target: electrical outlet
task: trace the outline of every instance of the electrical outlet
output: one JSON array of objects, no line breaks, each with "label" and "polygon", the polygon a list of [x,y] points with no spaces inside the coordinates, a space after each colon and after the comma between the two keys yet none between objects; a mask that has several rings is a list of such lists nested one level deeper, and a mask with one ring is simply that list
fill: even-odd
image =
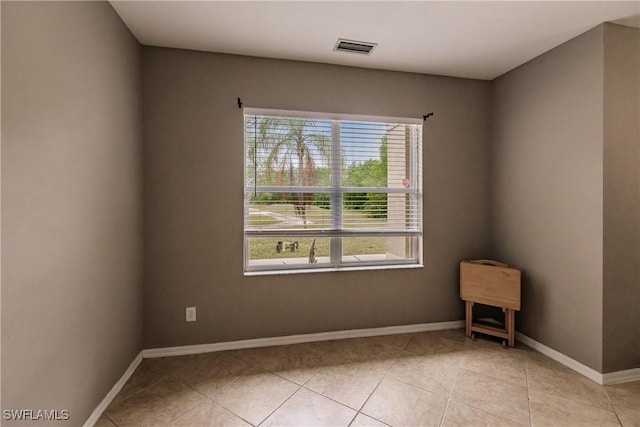
[{"label": "electrical outlet", "polygon": [[196,320],[196,307],[186,307],[186,322],[195,322]]}]

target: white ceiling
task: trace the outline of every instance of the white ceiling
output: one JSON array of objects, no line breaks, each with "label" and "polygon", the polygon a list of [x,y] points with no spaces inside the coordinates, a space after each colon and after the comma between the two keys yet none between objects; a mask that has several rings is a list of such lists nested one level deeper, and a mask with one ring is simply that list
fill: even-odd
[{"label": "white ceiling", "polygon": [[[112,5],[141,44],[147,45],[326,63],[490,80],[603,22],[611,22],[640,27],[640,1],[517,1],[507,2],[409,1],[111,1]],[[337,52],[333,48],[338,38],[379,43],[370,56]]]}]

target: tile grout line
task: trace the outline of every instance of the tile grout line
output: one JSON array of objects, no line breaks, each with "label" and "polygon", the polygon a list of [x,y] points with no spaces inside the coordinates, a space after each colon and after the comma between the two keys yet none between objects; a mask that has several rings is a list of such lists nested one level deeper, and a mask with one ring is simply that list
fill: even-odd
[{"label": "tile grout line", "polygon": [[428,389],[422,386],[410,383],[401,379],[393,378],[390,380],[398,382],[402,384],[407,385],[409,386],[431,394],[440,395],[440,393]]},{"label": "tile grout line", "polygon": [[208,396],[201,392],[197,389],[189,384],[183,381],[179,381],[181,384],[192,390],[206,399],[212,401],[212,399]]},{"label": "tile grout line", "polygon": [[[170,374],[164,374],[158,378],[150,383],[142,387],[125,398],[124,401],[128,400],[136,395],[149,388],[155,385],[164,380],[173,380],[181,384],[183,383]],[[106,417],[117,427],[119,425],[107,415],[108,409],[112,407],[113,401],[104,411],[102,415]],[[131,376],[132,377],[139,368],[139,365]],[[121,394],[119,392],[116,397]]]},{"label": "tile grout line", "polygon": [[601,387],[604,389],[607,399],[617,419],[617,420],[621,427],[625,426],[624,425],[620,419],[618,412],[615,405],[614,405],[608,390],[605,385]]},{"label": "tile grout line", "polygon": [[352,420],[346,426],[350,426],[360,412],[349,406],[330,397],[311,389],[301,386],[306,391],[313,393],[318,396],[324,398],[342,406],[348,409],[356,412]]},{"label": "tile grout line", "polygon": [[351,427],[358,415],[362,415],[366,417],[370,418],[384,425],[385,426],[391,427],[390,425],[385,422],[384,422],[377,418],[367,414],[357,411],[356,414],[353,419],[348,426],[349,427]]},{"label": "tile grout line", "polygon": [[318,372],[322,369],[322,365],[320,368],[311,368],[313,367],[307,368],[303,367],[297,369],[317,369],[310,377],[301,384],[298,383],[282,375],[278,372],[270,369],[267,369],[262,363],[258,363],[254,365],[254,363],[246,359],[234,355],[230,355],[239,360],[243,361],[252,365],[252,368],[259,368],[267,372],[275,375],[283,379],[293,383],[302,387],[314,377],[318,374]]},{"label": "tile grout line", "polygon": [[415,336],[417,334],[413,333],[401,349],[401,351],[406,351],[406,349]]},{"label": "tile grout line", "polygon": [[[300,390],[301,386],[294,382],[280,376],[276,375],[260,366],[256,365],[251,368],[259,368],[264,372],[276,376],[297,386],[299,388],[294,392],[277,407],[258,423],[254,424],[223,404],[217,401],[213,398],[207,398],[213,403],[221,407],[249,424],[253,426],[259,426],[285,403],[295,394]],[[214,394],[217,394],[221,392],[229,386],[239,380],[239,376],[227,384]]]},{"label": "tile grout line", "polygon": [[106,413],[103,413],[102,416],[103,416],[109,421],[116,427],[120,427],[114,422],[116,421],[114,421],[109,417],[108,416]]},{"label": "tile grout line", "polygon": [[[290,382],[298,386],[298,389],[287,398],[264,419],[257,425],[259,425],[263,423],[290,399],[297,393],[302,389],[313,393],[319,396],[327,399],[333,402],[352,410],[354,409],[340,402],[329,397],[319,393],[309,388],[304,386],[313,378],[320,373],[325,366],[322,366],[315,371],[310,377],[301,384],[299,384],[283,376],[276,372],[271,371],[267,369],[260,364],[258,367],[282,379]],[[349,425],[353,422],[353,418],[349,424]],[[356,417],[358,413],[356,410]]]},{"label": "tile grout line", "polygon": [[327,399],[332,401],[333,402],[345,407],[351,410],[353,410],[357,412],[357,410],[329,396],[323,394],[312,389],[302,386],[301,387],[306,391],[308,391],[313,393],[319,396]]},{"label": "tile grout line", "polygon": [[317,375],[323,368],[322,366],[316,370],[301,386],[303,387]]},{"label": "tile grout line", "polygon": [[[456,402],[458,403],[486,414],[506,420],[506,421],[520,423],[517,421],[504,415],[498,415],[483,408],[467,402],[464,403],[460,402]],[[501,382],[509,382],[509,381],[487,372],[482,372],[463,367],[461,363],[459,367],[459,372],[463,370],[470,373],[483,376],[488,377]],[[490,350],[492,353],[494,350],[490,348],[485,348],[476,344],[477,341],[467,341],[468,344],[474,346],[479,350]],[[525,366],[525,380],[527,383],[527,359],[525,355],[522,355]],[[528,382],[526,387],[527,391],[527,396],[529,407],[530,405],[528,387]],[[512,349],[506,348],[507,349],[497,350],[497,352],[505,351],[505,350],[509,351]],[[530,421],[529,425],[531,426],[531,414],[530,416]],[[529,410],[529,415],[531,413],[530,408]]]},{"label": "tile grout line", "polygon": [[[216,395],[220,393],[233,384],[240,380],[240,378],[250,371],[257,369],[270,373],[260,365],[253,362],[236,356],[232,354],[228,354],[233,358],[237,359],[239,361],[249,364],[250,368],[245,372],[237,375],[229,382],[216,391],[214,395]],[[204,396],[214,404],[219,406],[235,416],[239,418],[247,423],[252,426],[257,426],[259,424],[254,424],[249,421],[236,412],[217,401],[213,398],[205,395],[192,387],[188,386],[197,392]],[[263,422],[264,420],[260,421]]]},{"label": "tile grout line", "polygon": [[[294,395],[303,387],[292,381],[275,374],[269,371],[260,365],[256,365],[256,367],[269,374],[276,376],[297,386],[299,388],[295,391],[280,404],[263,419],[259,423],[254,424],[246,420],[250,424],[257,427],[263,423],[290,399]],[[228,409],[233,413],[244,420],[240,415]]]},{"label": "tile grout line", "polygon": [[[175,379],[172,375],[168,375],[157,379],[149,384],[142,387],[138,390],[134,392],[130,395],[125,398],[125,400],[127,400],[143,391],[144,390],[155,385],[160,382],[168,378],[171,379]],[[117,397],[121,393],[118,393]],[[109,408],[111,405],[110,403]]]},{"label": "tile grout line", "polygon": [[[262,363],[256,363],[236,355],[232,354],[231,356],[239,360],[243,361],[252,365],[252,369],[256,368],[289,382],[299,387],[296,390],[262,420],[258,423],[254,424],[246,420],[239,415],[227,408],[225,408],[233,414],[252,425],[258,426],[265,422],[271,416],[286,403],[297,393],[303,388],[309,391],[313,391],[303,386],[307,383],[322,370],[322,366],[318,369],[306,380],[301,384],[283,376],[279,373],[266,368]],[[232,383],[229,383],[219,391],[221,391]],[[231,382],[235,382],[238,378]],[[335,402],[343,405],[339,402],[333,401]]]},{"label": "tile grout line", "polygon": [[[599,401],[596,407],[597,410],[613,413],[616,417],[618,422],[623,425],[619,418],[616,410],[607,391],[605,386],[598,384],[574,371],[566,367],[560,366],[561,372],[565,372],[572,376],[576,375],[578,380],[578,381],[585,382],[589,384],[596,384],[596,386],[603,391],[609,408],[602,407]],[[554,397],[559,400],[588,406],[594,404],[593,401],[580,396],[572,395],[574,396],[560,395]],[[537,372],[536,375],[544,379],[554,378],[554,375],[543,372]],[[529,356],[527,356],[526,360],[528,392],[529,390]],[[533,413],[531,410],[531,424],[533,427]],[[541,353],[539,352],[534,349],[535,353]],[[551,359],[552,362],[557,363],[557,362]],[[549,356],[543,355],[547,358]]]},{"label": "tile grout line", "polygon": [[302,386],[295,383],[291,381],[287,380],[288,381],[298,386],[298,389],[295,391],[271,412],[261,421],[257,424],[255,426],[259,426],[263,423],[270,417],[287,402],[297,393],[303,388]]},{"label": "tile grout line", "polygon": [[[173,424],[183,417],[189,412],[195,409],[200,406],[202,406],[207,403],[207,400],[211,401],[205,396],[205,400],[186,410],[174,419],[170,420],[171,424]],[[183,383],[182,383],[180,384],[187,385]],[[202,394],[198,392],[198,394],[200,394],[201,395]],[[188,387],[192,389],[191,387],[187,386]],[[197,393],[197,390],[193,390],[196,391]]]},{"label": "tile grout line", "polygon": [[[385,372],[382,378],[371,393],[367,398],[359,410],[351,407],[330,397],[311,389],[304,386],[314,377],[322,371],[325,366],[323,366],[314,373],[301,387],[306,390],[314,393],[322,397],[332,401],[356,412],[353,418],[347,426],[351,426],[355,419],[359,414],[369,417],[386,425],[389,425],[376,418],[366,414],[362,413],[361,410],[368,401],[371,396],[375,391],[380,383],[385,378],[387,374],[393,367],[397,359],[398,358],[394,358],[393,362],[391,363],[389,368]],[[403,348],[397,348],[399,354],[401,354],[405,347],[408,345],[414,334],[411,334],[411,338],[401,347]],[[363,361],[354,360],[352,361],[346,361],[343,363],[338,363],[338,365],[343,364],[356,363],[360,363]],[[392,345],[387,347],[393,347]]]},{"label": "tile grout line", "polygon": [[[216,391],[214,395],[219,393],[225,390],[225,389],[239,380],[241,375],[238,375],[228,383],[221,387],[220,389]],[[213,398],[208,398],[211,400],[215,403],[218,404]]]},{"label": "tile grout line", "polygon": [[525,355],[525,376],[527,387],[527,395],[529,411],[529,426],[533,427],[533,418],[531,393],[530,389],[529,380],[529,362],[527,357]]},{"label": "tile grout line", "polygon": [[[458,362],[458,365],[456,371],[456,375],[452,384],[451,389],[447,398],[447,401],[440,419],[439,426],[440,427],[442,427],[451,399],[459,376],[461,368],[461,362]],[[466,345],[467,344],[465,340],[465,347]]]},{"label": "tile grout line", "polygon": [[[358,414],[362,414],[385,424],[387,424],[376,418],[362,412],[361,411],[382,382],[397,363],[397,357],[391,365],[387,370],[372,392],[367,399],[358,412]],[[420,355],[407,350],[406,349],[415,336],[416,334],[414,333],[404,346],[400,349],[400,354],[403,352],[407,352],[414,356],[420,356]],[[431,391],[418,386],[413,385],[406,382],[394,379],[394,380],[413,387],[426,391],[430,393],[437,394]],[[442,415],[440,424],[441,424],[448,405],[449,398]],[[453,385],[450,393],[451,394],[453,390]],[[456,374],[456,381],[457,377],[458,372]],[[454,339],[449,341],[455,341]],[[455,379],[454,384],[455,386]]]},{"label": "tile grout line", "polygon": [[[168,375],[168,377],[161,378],[160,380],[156,381],[149,385],[143,388],[125,399],[127,400],[136,394],[149,387],[156,384],[161,381],[166,379],[173,380],[179,384],[195,392],[199,395],[206,399],[202,401],[189,408],[180,413],[174,418],[169,417],[169,422],[172,424],[183,416],[188,412],[203,404],[208,400],[211,400],[206,396],[205,396],[197,390],[172,375]],[[118,427],[118,424],[117,424],[107,416],[112,423]]]},{"label": "tile grout line", "polygon": [[622,422],[619,417],[618,413],[616,412],[613,413],[616,415],[617,420],[621,427],[623,427],[624,426]]},{"label": "tile grout line", "polygon": [[[252,362],[237,356],[233,355],[232,356],[251,364],[253,368],[258,368],[267,373],[275,376],[281,379],[289,382],[297,386],[298,388],[280,404],[264,418],[258,423],[254,426],[258,426],[262,424],[296,394],[304,386],[295,382],[265,368],[262,363],[256,363]],[[232,411],[231,412],[238,416],[239,415]],[[254,425],[252,422],[248,424]]]},{"label": "tile grout line", "polygon": [[[216,401],[212,398],[208,398],[212,403],[222,408],[240,419],[244,421],[248,424],[252,426],[256,426],[255,425],[247,420],[243,417],[232,410],[231,409]],[[216,393],[216,394],[223,390],[226,386]],[[227,384],[228,385],[232,383]],[[236,380],[232,381],[233,382]]]},{"label": "tile grout line", "polygon": [[[482,412],[492,415],[492,416],[502,418],[509,421],[522,424],[521,422],[510,417],[506,415],[502,415],[496,414],[485,409],[480,405],[473,403],[462,403],[465,405],[475,409]],[[459,368],[473,374],[486,377],[503,382],[506,382],[497,378],[483,373],[479,373],[465,368]],[[519,387],[524,387],[523,385]],[[528,390],[527,393],[528,395]]]},{"label": "tile grout line", "polygon": [[[193,410],[199,406],[206,404],[208,400],[208,402],[221,407],[229,412],[235,416],[252,425],[254,425],[247,420],[246,420],[238,414],[226,407],[215,401],[210,397],[201,392],[197,389],[189,384],[174,377],[178,382],[200,395],[206,400],[185,411],[171,422],[174,423],[184,416],[189,412]],[[233,383],[239,379],[239,376],[235,376],[237,377],[232,380],[226,384],[219,390],[215,394],[220,392]]]},{"label": "tile grout line", "polygon": [[[386,370],[384,374],[365,401],[360,408],[356,412],[356,414],[351,422],[349,426],[354,422],[356,417],[360,414],[366,416],[382,423],[388,425],[387,423],[372,416],[368,414],[363,413],[362,410],[366,405],[381,383],[386,377],[393,368],[397,362],[397,357],[390,365],[388,369]],[[399,355],[408,344],[410,340],[400,350]]]},{"label": "tile grout line", "polygon": [[[366,416],[370,416],[362,412],[361,412],[368,402],[372,396],[376,391],[382,382],[386,377],[391,370],[395,366],[397,362],[397,358],[394,358],[393,362],[390,365],[367,398],[360,408],[357,411],[356,416],[361,413]],[[416,334],[412,334],[412,336],[398,353],[400,355],[408,345],[415,335]],[[382,422],[385,424],[384,422],[373,417],[372,418]],[[354,419],[355,421],[355,416]]]}]

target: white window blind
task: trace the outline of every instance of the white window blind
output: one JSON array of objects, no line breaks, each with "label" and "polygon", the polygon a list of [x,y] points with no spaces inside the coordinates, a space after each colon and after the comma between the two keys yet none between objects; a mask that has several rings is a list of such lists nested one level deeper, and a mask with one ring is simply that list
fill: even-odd
[{"label": "white window blind", "polygon": [[414,264],[418,262],[418,237],[421,232],[422,204],[421,138],[422,126],[410,123],[356,119],[312,117],[299,114],[278,112],[278,114],[245,114],[245,203],[244,222],[246,271],[332,267],[386,264]]}]

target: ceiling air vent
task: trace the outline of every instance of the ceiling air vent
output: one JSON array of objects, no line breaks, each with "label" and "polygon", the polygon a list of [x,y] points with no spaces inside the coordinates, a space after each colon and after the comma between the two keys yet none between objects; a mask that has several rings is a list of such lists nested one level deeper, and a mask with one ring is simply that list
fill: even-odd
[{"label": "ceiling air vent", "polygon": [[338,40],[333,50],[337,51],[355,53],[369,55],[373,49],[377,46],[377,43],[364,42],[342,39],[338,39]]}]

